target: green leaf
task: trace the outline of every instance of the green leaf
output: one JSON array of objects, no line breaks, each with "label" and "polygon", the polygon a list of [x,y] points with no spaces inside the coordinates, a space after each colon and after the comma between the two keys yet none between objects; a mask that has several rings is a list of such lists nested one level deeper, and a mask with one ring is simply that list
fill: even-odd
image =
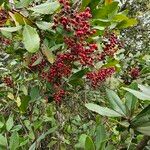
[{"label": "green leaf", "polygon": [[135,19],[131,19],[127,18],[129,19],[124,20],[117,25],[118,28],[121,29],[125,28],[132,27],[138,24],[138,21]]},{"label": "green leaf", "polygon": [[15,132],[17,131],[13,132],[10,138],[10,141],[9,146],[10,150],[17,150],[17,149],[19,146],[19,136],[17,132]]},{"label": "green leaf", "polygon": [[14,125],[13,118],[13,116],[11,114],[6,122],[6,127],[7,131],[10,131]]},{"label": "green leaf", "polygon": [[47,2],[36,6],[28,9],[31,10],[37,13],[42,14],[53,14],[60,6],[59,2],[57,1],[53,2]]},{"label": "green leaf", "polygon": [[22,26],[18,26],[14,27],[1,27],[0,29],[1,31],[10,32],[15,32],[22,29]]},{"label": "green leaf", "polygon": [[149,105],[141,111],[136,117],[132,119],[131,123],[131,127],[135,128],[139,127],[143,127],[148,125],[149,127],[150,123],[150,105]]},{"label": "green leaf", "polygon": [[23,42],[25,47],[28,52],[34,53],[38,51],[40,46],[40,39],[38,34],[35,28],[32,27],[26,24],[24,27],[23,34]]},{"label": "green leaf", "polygon": [[138,85],[138,86],[142,92],[150,96],[150,87],[139,84]]},{"label": "green leaf", "polygon": [[1,0],[0,3],[0,7],[4,2],[5,0]]},{"label": "green leaf", "polygon": [[54,23],[51,23],[43,21],[37,21],[36,24],[37,25],[39,29],[46,30],[50,30],[52,28],[53,24]]},{"label": "green leaf", "polygon": [[1,133],[0,136],[0,149],[2,145],[2,147],[7,147],[7,141],[6,137],[4,137]]},{"label": "green leaf", "polygon": [[116,92],[113,91],[109,89],[106,89],[106,91],[108,98],[109,103],[113,109],[114,110],[119,113],[125,116],[126,114],[126,110],[125,106],[119,97],[116,93]]},{"label": "green leaf", "polygon": [[85,146],[85,143],[87,136],[86,134],[81,134],[81,136],[79,138],[78,143],[74,146],[77,148],[83,148],[84,150]]},{"label": "green leaf", "polygon": [[92,139],[90,139],[92,138],[88,136],[86,137],[85,146],[85,150],[95,150],[95,146]]},{"label": "green leaf", "polygon": [[89,104],[85,104],[85,105],[88,109],[97,113],[103,116],[114,117],[120,117],[123,115],[113,110],[106,107],[102,107],[92,103],[87,103]]},{"label": "green leaf", "polygon": [[32,97],[28,96],[25,95],[21,97],[21,103],[20,107],[19,107],[22,113],[26,112],[26,111],[28,107],[29,101],[32,99],[30,98]]},{"label": "green leaf", "polygon": [[150,105],[149,105],[141,111],[135,118],[131,120],[131,128],[133,128],[133,129],[138,131],[145,135],[149,135],[150,137]]},{"label": "green leaf", "polygon": [[131,93],[139,99],[144,100],[149,100],[150,102],[150,95],[148,95],[143,92],[138,91],[128,88],[122,88],[125,90]]},{"label": "green leaf", "polygon": [[56,127],[58,126],[54,127],[50,129],[46,132],[39,136],[37,140],[30,146],[29,150],[35,150],[36,149],[36,145],[38,145],[41,141],[42,140],[48,135],[54,132],[54,130],[55,132],[58,127]]},{"label": "green leaf", "polygon": [[4,125],[4,123],[0,121],[0,127],[1,129]]},{"label": "green leaf", "polygon": [[16,8],[21,8],[28,7],[31,2],[33,2],[33,0],[19,0],[21,1],[16,4]]},{"label": "green leaf", "polygon": [[40,92],[38,87],[36,86],[37,87],[33,87],[30,92],[30,96],[32,101],[37,100],[38,100],[40,96]]},{"label": "green leaf", "polygon": [[96,19],[107,19],[113,17],[118,10],[119,9],[118,4],[118,2],[113,2],[107,5],[102,5],[104,6],[100,8],[96,10],[95,10],[93,15],[95,16],[92,16]]},{"label": "green leaf", "polygon": [[128,18],[126,15],[122,14],[118,14],[115,16],[114,17],[112,20],[112,21],[119,22],[124,21],[122,20],[127,20]]},{"label": "green leaf", "polygon": [[84,68],[86,69],[83,69],[75,73],[71,76],[69,80],[71,81],[72,80],[78,79],[83,77],[88,71],[89,73],[89,69],[88,68]]},{"label": "green leaf", "polygon": [[[135,108],[136,108],[137,98],[138,97],[136,97],[132,94],[129,92],[128,91],[125,95],[126,101],[127,102],[125,102],[127,107],[130,112],[130,116],[132,116]],[[134,83],[129,86],[129,87],[133,89],[137,89],[138,88],[136,83]]]},{"label": "green leaf", "polygon": [[107,138],[105,129],[103,125],[99,125],[98,127],[97,125],[96,132],[96,144],[95,142],[96,146],[96,150],[100,150],[105,148],[106,141],[106,137]]},{"label": "green leaf", "polygon": [[142,134],[150,136],[150,126],[145,126],[147,127],[138,127],[136,130],[142,133]]},{"label": "green leaf", "polygon": [[84,84],[84,80],[79,78],[79,79],[70,80],[69,83],[70,85],[71,83],[71,85],[76,87],[77,86],[83,86]]}]

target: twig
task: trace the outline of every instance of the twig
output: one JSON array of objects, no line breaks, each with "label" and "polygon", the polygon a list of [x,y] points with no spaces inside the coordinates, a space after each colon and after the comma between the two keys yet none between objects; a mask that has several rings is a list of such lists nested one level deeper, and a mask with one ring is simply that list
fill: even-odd
[{"label": "twig", "polygon": [[136,149],[137,150],[143,150],[147,144],[150,139],[150,136],[145,135],[142,140],[141,140],[139,144],[137,144]]}]

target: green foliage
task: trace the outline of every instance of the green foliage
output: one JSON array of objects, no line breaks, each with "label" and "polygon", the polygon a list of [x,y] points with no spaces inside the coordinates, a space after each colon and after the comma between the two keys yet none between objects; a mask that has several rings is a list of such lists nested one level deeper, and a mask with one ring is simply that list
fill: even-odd
[{"label": "green foliage", "polygon": [[34,53],[38,51],[40,46],[40,39],[38,34],[36,30],[34,30],[36,29],[28,25],[26,25],[24,26],[23,35],[23,39],[24,45],[27,51],[32,52],[30,53]]}]

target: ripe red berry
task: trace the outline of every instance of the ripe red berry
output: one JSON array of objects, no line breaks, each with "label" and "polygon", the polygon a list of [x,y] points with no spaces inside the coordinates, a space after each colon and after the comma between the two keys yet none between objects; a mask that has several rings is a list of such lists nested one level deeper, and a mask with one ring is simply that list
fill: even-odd
[{"label": "ripe red berry", "polygon": [[132,68],[130,72],[131,77],[134,79],[138,78],[140,74],[140,72],[139,68]]},{"label": "ripe red berry", "polygon": [[11,87],[15,86],[14,85],[12,78],[7,76],[8,77],[4,77],[3,79],[3,83],[7,84],[6,85],[6,86]]}]

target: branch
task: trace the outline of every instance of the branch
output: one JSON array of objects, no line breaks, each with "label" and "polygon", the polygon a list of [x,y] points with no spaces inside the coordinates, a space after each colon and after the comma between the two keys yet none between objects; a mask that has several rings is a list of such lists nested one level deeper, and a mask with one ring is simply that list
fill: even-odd
[{"label": "branch", "polygon": [[138,145],[137,143],[136,150],[143,150],[147,144],[150,139],[150,136],[146,136],[146,134]]}]

